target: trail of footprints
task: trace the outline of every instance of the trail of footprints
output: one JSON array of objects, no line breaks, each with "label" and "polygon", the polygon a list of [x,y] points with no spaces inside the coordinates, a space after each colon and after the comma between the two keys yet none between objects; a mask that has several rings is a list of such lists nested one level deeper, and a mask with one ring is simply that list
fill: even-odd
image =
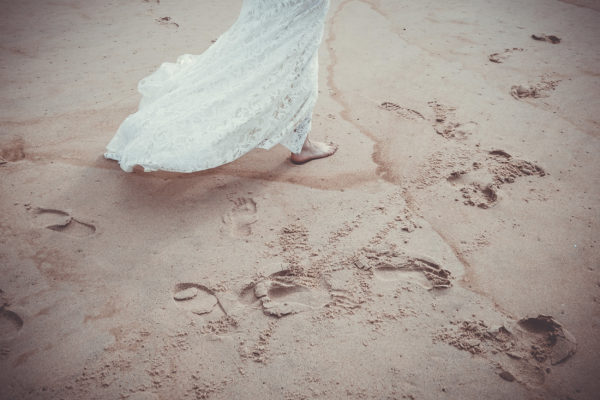
[{"label": "trail of footprints", "polygon": [[[500,149],[496,149],[485,152],[477,148],[473,155],[474,160],[470,165],[451,170],[445,177],[450,184],[457,187],[465,205],[487,209],[493,206],[499,201],[498,191],[501,186],[515,182],[519,177],[528,176],[544,177],[546,173],[542,168],[531,162],[515,158],[510,154]],[[442,105],[436,101],[428,102],[435,115],[432,125],[436,133],[447,139],[463,140],[476,132],[477,123],[472,121],[465,123],[456,122],[455,108]],[[385,102],[380,107],[386,110],[402,114],[399,111],[407,109],[393,103]]]},{"label": "trail of footprints", "polygon": [[[429,291],[446,290],[452,287],[452,274],[435,261],[427,257],[404,254],[393,249],[379,248],[381,237],[375,237],[370,242],[372,247],[361,248],[351,259],[338,260],[338,267],[332,267],[332,260],[322,256],[329,265],[303,266],[298,262],[299,252],[308,251],[307,229],[293,225],[282,229],[280,243],[288,268],[245,285],[237,297],[242,307],[259,307],[267,317],[280,318],[303,312],[317,313],[327,310],[352,313],[377,296],[386,296],[398,291],[403,284]],[[538,383],[543,377],[539,367],[529,357],[499,351],[506,348],[522,350],[539,342],[539,335],[543,336],[546,343],[541,360],[549,354],[561,363],[575,352],[575,339],[556,323],[553,328],[541,333],[526,329],[513,334],[504,328],[492,333],[474,327],[473,322],[463,321],[454,332],[449,330],[440,333],[437,338],[463,350],[474,351],[478,349],[499,366],[502,379],[519,380],[521,376]],[[489,208],[499,200],[498,189],[522,176],[545,176],[545,171],[533,163],[518,159],[500,149],[485,151],[476,149],[477,159],[469,166],[453,170],[445,177],[448,183],[458,188],[465,205]],[[236,317],[229,315],[219,299],[224,294],[199,284],[186,283],[177,285],[173,298],[178,306],[199,315],[213,315],[217,309],[221,318],[208,321],[205,327],[209,333],[228,333],[231,326],[237,326]],[[445,139],[457,141],[465,146],[468,138],[477,134],[478,125],[475,121],[459,122],[454,108],[432,100],[428,104],[433,113],[433,119],[429,121],[435,132]],[[253,199],[242,197],[232,201],[234,206],[223,218],[224,225],[231,236],[239,238],[252,234],[252,225],[258,221],[257,204]],[[543,79],[540,83],[529,87],[513,86],[510,93],[517,99],[546,96],[559,83]],[[380,108],[406,119],[417,121],[427,121],[426,117],[419,111],[387,101],[380,104]],[[265,362],[265,350],[275,326],[272,321],[250,352],[250,357],[259,362]],[[524,51],[518,47],[489,55],[489,61],[500,64],[507,60],[512,53]],[[512,361],[498,360],[498,354],[507,354]],[[413,228],[407,227],[406,231],[411,232]],[[473,330],[476,339],[472,340]]]},{"label": "trail of footprints", "polygon": [[[474,121],[470,121],[462,123],[456,121],[456,108],[443,105],[436,101],[430,101],[428,104],[434,114],[433,120],[429,120],[435,132],[446,139],[453,139],[462,140],[476,133],[478,124]],[[379,108],[394,113],[403,118],[411,120],[426,120],[425,116],[418,111],[404,107],[389,101],[380,104]]]},{"label": "trail of footprints", "polygon": [[[555,90],[561,80],[552,80],[547,76],[542,76],[538,82],[534,84],[521,84],[513,85],[510,89],[511,96],[518,100],[521,100],[527,98],[534,98],[549,97],[551,91]],[[491,54],[487,57],[492,63],[500,64],[506,61],[511,57],[513,53],[524,52],[524,48],[508,48],[501,52]],[[538,41],[545,41],[553,44],[557,44],[561,42],[561,39],[554,35],[537,34],[532,34],[531,38]]]},{"label": "trail of footprints", "polygon": [[[428,291],[447,290],[452,287],[452,274],[433,259],[421,256],[412,256],[385,245],[362,248],[350,258],[326,265],[319,274],[293,263],[287,269],[256,280],[245,286],[237,296],[237,302],[247,309],[230,316],[220,299],[227,294],[197,283],[180,283],[174,287],[173,298],[178,307],[198,315],[210,316],[202,329],[202,333],[229,334],[239,326],[241,320],[251,318],[250,310],[259,307],[265,315],[272,318],[266,327],[261,328],[257,338],[241,336],[238,352],[241,358],[267,364],[269,357],[269,344],[277,326],[277,319],[304,312],[312,312],[314,316],[322,315],[332,317],[346,313],[353,314],[366,303],[377,301],[381,296],[393,301],[400,290],[411,292],[418,287]],[[433,342],[442,342],[485,359],[495,366],[501,379],[536,386],[542,384],[553,366],[567,361],[577,350],[576,340],[564,327],[550,316],[527,317],[498,327],[491,327],[478,320],[451,320],[449,325],[433,333]],[[309,251],[303,244],[306,240],[306,230],[295,224],[281,229],[282,247],[297,256],[297,252]],[[390,318],[396,319],[408,311],[397,309],[395,314],[374,312],[365,306],[363,313],[368,323],[377,325]],[[292,247],[287,235],[291,235],[297,243]]]},{"label": "trail of footprints", "polygon": [[[280,231],[280,242],[288,268],[246,284],[238,295],[238,304],[245,306],[258,304],[265,315],[278,318],[303,312],[320,310],[329,307],[336,307],[347,310],[356,309],[369,300],[371,293],[364,289],[370,286],[369,281],[376,279],[399,283],[413,282],[427,290],[447,289],[452,286],[451,273],[442,267],[435,261],[426,257],[411,257],[389,249],[364,248],[349,259],[332,262],[328,265],[317,261],[315,266],[300,266],[296,260],[303,257],[297,253],[312,251],[306,244],[307,238],[306,229],[296,225],[289,225]],[[225,294],[198,283],[181,283],[176,285],[173,294],[173,299],[178,307],[199,315],[211,314],[218,309],[221,315],[228,315],[227,307],[223,307],[220,297]],[[400,224],[398,228],[404,230],[403,220],[396,218]]]},{"label": "trail of footprints", "polygon": [[[498,190],[504,185],[512,183],[520,177],[527,176],[545,177],[546,173],[543,168],[531,162],[515,158],[504,150],[494,149],[486,152],[478,148],[474,150],[469,148],[467,144],[462,144],[467,153],[472,153],[473,162],[469,165],[451,169],[445,178],[451,185],[457,187],[465,205],[474,206],[485,209],[494,206],[499,200]],[[432,101],[428,103],[434,113],[434,120],[430,121],[436,133],[447,139],[452,139],[461,141],[476,133],[478,124],[473,121],[464,123],[456,122],[456,108],[443,105],[436,101]],[[521,93],[519,89],[514,89],[517,98],[537,95],[556,86],[556,82],[543,81],[543,83],[530,90],[530,94]],[[411,117],[403,114],[407,109],[390,102],[385,102],[379,107],[388,111],[393,111],[406,118]],[[436,170],[440,168],[440,164],[435,166]]]},{"label": "trail of footprints", "polygon": [[[179,283],[173,289],[173,300],[178,307],[194,314],[207,317],[202,333],[229,334],[238,327],[241,320],[251,318],[250,310],[258,307],[267,316],[273,318],[255,339],[243,337],[238,350],[241,358],[266,363],[269,358],[269,342],[277,327],[277,319],[304,312],[333,317],[347,313],[352,314],[366,303],[376,301],[383,296],[391,300],[401,290],[413,291],[418,287],[428,291],[447,290],[452,287],[453,275],[433,259],[421,256],[411,256],[384,245],[362,248],[351,258],[331,263],[320,269],[321,274],[290,262],[289,268],[254,281],[244,286],[236,297],[243,310],[231,316],[221,300],[232,293],[222,292],[197,283]],[[522,319],[514,323],[510,322],[501,327],[488,327],[484,321],[472,320],[453,321],[433,335],[433,340],[442,342],[486,359],[497,367],[500,378],[535,386],[543,383],[552,366],[566,361],[577,351],[576,339],[559,323],[550,316],[541,315]],[[295,224],[281,229],[281,245],[296,256],[302,251],[309,251],[302,243],[306,241],[306,230]],[[397,318],[393,315],[372,315],[368,307],[363,310],[369,323],[382,323],[381,318]],[[292,247],[288,235],[298,242]]]}]

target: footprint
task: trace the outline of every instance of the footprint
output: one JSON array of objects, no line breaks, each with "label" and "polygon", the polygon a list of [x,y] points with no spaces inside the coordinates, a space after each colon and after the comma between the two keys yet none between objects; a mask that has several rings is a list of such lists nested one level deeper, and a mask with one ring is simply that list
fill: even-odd
[{"label": "footprint", "polygon": [[459,140],[464,139],[470,136],[476,132],[478,125],[475,121],[468,121],[470,122],[456,124],[453,131],[450,136]]},{"label": "footprint", "polygon": [[396,281],[401,280],[414,282],[429,290],[450,288],[452,286],[451,279],[451,272],[441,267],[435,261],[423,258],[409,258],[406,262],[399,264],[383,262],[377,265],[374,269],[374,273],[377,278],[384,281]]},{"label": "footprint", "polygon": [[218,299],[212,290],[202,285],[193,283],[180,283],[175,286],[173,297],[174,300],[178,306],[195,314],[200,315],[208,314],[217,309],[223,311]]},{"label": "footprint", "polygon": [[[528,161],[517,159],[506,158],[503,156],[496,155],[495,157],[494,164],[490,166],[490,170],[494,175],[494,179],[496,184],[513,183],[516,178],[523,176],[536,176],[543,177],[547,174],[542,167]],[[494,152],[490,152],[491,155]]]},{"label": "footprint", "polygon": [[514,183],[517,178],[524,176],[537,176],[542,177],[546,175],[544,169],[533,163],[523,160],[513,158],[511,154],[501,149],[496,149],[488,152],[484,160],[474,162],[471,167],[451,172],[446,178],[449,183],[460,188],[463,200],[463,204],[477,207],[485,209],[492,207],[499,201],[499,189],[506,184]]},{"label": "footprint", "polygon": [[546,97],[542,91],[535,86],[513,85],[510,91],[511,96],[516,99],[529,98],[527,97],[533,98]]},{"label": "footprint", "polygon": [[552,365],[555,365],[564,362],[576,353],[577,345],[576,338],[551,316],[543,315],[539,315],[535,317],[522,318],[518,323],[520,327],[531,333],[538,336],[537,345],[535,346],[537,350],[536,359],[539,361],[544,361],[549,358]]},{"label": "footprint", "polygon": [[435,120],[433,123],[433,127],[436,133],[447,139],[457,139],[462,140],[475,133],[478,125],[475,121],[471,121],[464,123],[455,122],[456,116],[455,114],[456,108],[445,106],[436,101],[432,101],[428,103],[434,112],[435,116]]},{"label": "footprint", "polygon": [[576,352],[576,339],[551,316],[541,315],[532,318],[523,318],[515,323],[511,322],[505,326],[490,328],[482,321],[455,321],[449,326],[443,329],[436,335],[434,339],[445,342],[461,350],[486,358],[499,368],[499,375],[503,380],[514,381],[537,386],[543,384],[550,366],[564,362]]},{"label": "footprint", "polygon": [[502,150],[497,149],[489,151],[485,163],[487,166],[487,170],[492,176],[492,183],[498,187],[506,183],[513,183],[518,177],[525,176],[537,176],[542,177],[546,175],[544,169],[537,165],[528,161],[513,158],[510,154]]},{"label": "footprint", "polygon": [[488,58],[491,62],[498,63],[502,63],[507,59],[510,57],[511,53],[516,52],[521,52],[525,50],[522,48],[513,48],[511,49],[505,49],[503,52],[490,54]]},{"label": "footprint", "polygon": [[460,189],[463,199],[463,204],[471,206],[476,206],[483,209],[487,209],[495,205],[498,200],[497,186],[493,184],[484,185],[479,183],[472,183]]},{"label": "footprint", "polygon": [[380,249],[364,248],[364,261],[355,265],[359,268],[366,263],[368,268],[373,270],[374,275],[381,281],[387,281],[408,280],[415,281],[424,287],[429,290],[447,288],[452,286],[450,271],[443,268],[435,261],[424,256],[414,257],[410,257],[399,252],[384,248]]},{"label": "footprint", "polygon": [[26,155],[24,149],[24,140],[21,138],[15,138],[5,144],[0,145],[0,165],[8,162],[15,162],[24,159]]},{"label": "footprint", "polygon": [[261,281],[254,286],[254,295],[261,303],[264,314],[279,318],[284,316],[307,311],[323,307],[330,302],[331,298],[329,294],[325,291],[311,287],[304,283],[301,278],[291,275],[289,271],[283,271],[272,275],[267,279]]},{"label": "footprint", "polygon": [[171,17],[165,16],[167,17],[163,17],[155,19],[155,21],[162,25],[167,25],[167,26],[171,25],[176,27],[177,29],[179,26],[179,24],[173,21]]},{"label": "footprint", "polygon": [[23,321],[21,317],[16,313],[7,309],[3,305],[0,309],[0,340],[8,340],[12,339],[17,336],[19,332],[23,325]]},{"label": "footprint", "polygon": [[549,97],[551,92],[555,90],[558,85],[560,81],[558,80],[550,80],[546,78],[542,78],[540,82],[536,84],[532,85],[512,85],[510,92],[511,96],[518,100],[529,98],[536,98]]},{"label": "footprint", "polygon": [[485,322],[476,320],[467,320],[465,321],[452,321],[448,327],[442,329],[434,338],[456,348],[484,358],[488,360],[499,369],[499,377],[508,381],[516,381],[527,384],[540,385],[545,381],[545,373],[542,365],[532,358],[528,347],[530,343],[522,338],[520,331],[502,326],[495,328],[488,327]]},{"label": "footprint", "polygon": [[403,107],[397,104],[390,102],[383,102],[379,107],[384,110],[394,112],[400,116],[407,119],[413,120],[417,120],[419,119],[424,120],[425,118],[421,113],[415,110]]},{"label": "footprint", "polygon": [[531,38],[538,41],[545,41],[549,42],[553,44],[557,44],[561,42],[561,38],[558,37],[554,35],[537,34],[533,34],[532,33]]},{"label": "footprint", "polygon": [[382,281],[391,282],[403,281],[406,282],[415,283],[424,288],[430,290],[432,287],[429,282],[425,277],[425,276],[417,271],[412,271],[396,266],[383,264],[378,266],[374,269],[374,274],[376,278]]},{"label": "footprint", "polygon": [[492,150],[488,152],[489,155],[497,157],[500,157],[508,160],[512,158],[512,156],[508,153],[502,150],[498,149],[496,150]]},{"label": "footprint", "polygon": [[231,235],[235,237],[240,237],[249,236],[252,232],[251,225],[258,221],[257,212],[257,206],[255,201],[251,198],[239,198],[233,201],[234,205],[233,209],[223,217],[224,224],[229,226]]},{"label": "footprint", "polygon": [[96,227],[92,224],[86,223],[78,220],[73,217],[67,212],[55,209],[37,208],[35,212],[40,225],[43,225],[47,229],[67,234],[68,235],[76,237],[84,237],[92,235],[96,232]]}]

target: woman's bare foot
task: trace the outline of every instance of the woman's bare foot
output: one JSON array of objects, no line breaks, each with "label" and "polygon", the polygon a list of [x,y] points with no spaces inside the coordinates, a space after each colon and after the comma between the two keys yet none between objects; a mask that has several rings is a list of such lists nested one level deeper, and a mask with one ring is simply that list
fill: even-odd
[{"label": "woman's bare foot", "polygon": [[291,157],[291,161],[295,164],[303,164],[309,161],[313,160],[327,157],[333,155],[337,150],[337,145],[330,143],[329,144],[321,142],[312,142],[307,139],[304,144],[302,149],[300,153],[292,153]]}]

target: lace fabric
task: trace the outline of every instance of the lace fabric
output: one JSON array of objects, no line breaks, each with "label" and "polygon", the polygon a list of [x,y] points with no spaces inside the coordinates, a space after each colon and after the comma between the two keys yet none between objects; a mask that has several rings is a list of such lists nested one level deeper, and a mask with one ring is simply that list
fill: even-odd
[{"label": "lace fabric", "polygon": [[183,172],[190,172],[208,169],[228,163],[257,147],[267,149],[281,143],[294,153],[299,153],[311,127],[312,112],[317,98],[318,57],[317,53],[330,0],[244,0],[239,18],[213,45],[200,55],[183,55],[174,63],[164,63],[152,74],[139,82],[138,89],[142,96],[138,111],[125,119],[108,145],[105,157],[119,161],[121,168],[129,173],[138,164],[146,171],[161,170]]}]

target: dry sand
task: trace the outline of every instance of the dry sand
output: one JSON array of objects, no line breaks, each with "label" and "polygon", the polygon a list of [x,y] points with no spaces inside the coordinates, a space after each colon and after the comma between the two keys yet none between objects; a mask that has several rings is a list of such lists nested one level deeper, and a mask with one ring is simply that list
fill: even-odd
[{"label": "dry sand", "polygon": [[0,399],[57,399],[596,399],[600,390],[600,244],[599,211],[600,201],[600,3],[596,0],[482,0],[460,1],[332,0],[320,61],[320,98],[315,114],[313,138],[337,142],[341,148],[334,157],[299,166],[292,165],[284,148],[254,152],[227,166],[196,174],[125,173],[101,155],[122,120],[137,108],[136,83],[162,63],[185,53],[199,53],[232,24],[239,11],[241,0],[2,1],[1,33],[0,198]]}]

